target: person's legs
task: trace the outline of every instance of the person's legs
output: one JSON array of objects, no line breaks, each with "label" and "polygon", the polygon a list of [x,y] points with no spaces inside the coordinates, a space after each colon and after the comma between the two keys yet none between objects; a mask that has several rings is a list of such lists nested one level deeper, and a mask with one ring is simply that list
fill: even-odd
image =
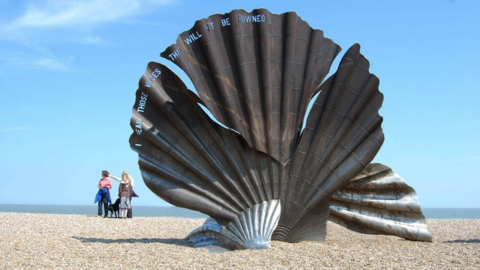
[{"label": "person's legs", "polygon": [[129,198],[130,203],[130,207],[131,208],[127,209],[127,218],[132,218],[133,214],[132,216],[132,210],[131,203],[132,197]]},{"label": "person's legs", "polygon": [[106,195],[102,198],[103,202],[103,210],[105,211],[105,215],[102,217],[107,217],[108,213],[108,194],[104,194]]},{"label": "person's legs", "polygon": [[[106,217],[108,213],[108,194],[104,194],[102,197],[101,201],[103,204],[104,213],[104,217]],[[102,215],[101,210],[101,209],[99,210],[100,214],[98,215]]]},{"label": "person's legs", "polygon": [[121,197],[120,200],[120,206],[119,204],[120,210],[120,214],[121,218],[126,218],[127,204],[126,200],[128,199],[125,197]]},{"label": "person's legs", "polygon": [[97,211],[98,216],[102,216],[102,200],[101,198],[98,202],[98,213]]},{"label": "person's legs", "polygon": [[128,202],[128,208],[126,210],[126,218],[132,218],[131,205],[131,198],[127,198]]}]

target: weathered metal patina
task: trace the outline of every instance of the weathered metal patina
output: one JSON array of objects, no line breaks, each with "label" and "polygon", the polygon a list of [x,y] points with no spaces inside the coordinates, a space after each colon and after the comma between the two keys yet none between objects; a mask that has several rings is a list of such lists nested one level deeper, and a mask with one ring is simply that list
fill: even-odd
[{"label": "weathered metal patina", "polygon": [[[212,218],[187,238],[197,246],[216,244],[232,249],[251,248],[269,248],[271,239],[292,242],[307,240],[324,240],[326,235],[326,223],[329,218],[346,227],[360,232],[390,234],[414,240],[431,241],[414,191],[402,182],[403,188],[392,189],[396,184],[389,178],[382,182],[376,178],[392,174],[384,173],[390,169],[380,164],[370,164],[383,143],[382,118],[378,113],[383,101],[383,95],[378,89],[379,79],[369,72],[369,63],[360,52],[360,46],[356,43],[344,55],[336,72],[324,82],[334,58],[340,51],[340,46],[324,36],[322,31],[313,29],[293,12],[273,14],[264,9],[250,11],[236,10],[226,14],[217,14],[196,22],[193,28],[179,35],[177,42],[160,54],[182,68],[192,81],[198,95],[187,89],[183,82],[166,66],[151,61],[139,83],[131,123],[134,132],[130,138],[130,145],[139,155],[139,166],[146,185],[156,194],[172,204],[205,213]],[[205,107],[221,125],[212,120],[199,105]],[[316,97],[309,113],[306,107]],[[308,112],[304,130],[304,118]]]}]

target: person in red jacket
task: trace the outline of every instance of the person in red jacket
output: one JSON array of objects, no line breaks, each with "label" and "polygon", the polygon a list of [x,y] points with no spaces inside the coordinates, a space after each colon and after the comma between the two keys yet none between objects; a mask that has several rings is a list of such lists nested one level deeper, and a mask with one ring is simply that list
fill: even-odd
[{"label": "person in red jacket", "polygon": [[100,200],[98,202],[98,216],[102,218],[102,204],[103,206],[104,213],[103,217],[107,217],[108,202],[110,198],[109,190],[113,187],[112,186],[111,179],[107,176],[109,176],[109,172],[105,170],[103,171],[102,172],[102,177],[99,182],[97,186],[98,186],[98,188],[104,191],[101,196]]}]

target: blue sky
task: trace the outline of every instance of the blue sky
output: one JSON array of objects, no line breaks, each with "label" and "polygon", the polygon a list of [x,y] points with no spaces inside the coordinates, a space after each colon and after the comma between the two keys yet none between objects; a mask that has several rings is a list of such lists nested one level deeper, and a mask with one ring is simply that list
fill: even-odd
[{"label": "blue sky", "polygon": [[472,0],[332,1],[262,1],[118,0],[114,1],[98,0],[0,0],[0,204],[69,204],[88,205],[93,203],[101,170],[106,169],[118,177],[123,170],[129,170],[136,181],[135,190],[141,196],[132,203],[136,205],[163,206],[169,205],[153,194],[144,184],[137,165],[138,156],[129,146],[128,139],[132,131],[129,125],[135,92],[148,62],[155,61],[167,65],[181,77],[189,88],[193,88],[187,76],[171,62],[158,55],[176,40],[178,35],[192,27],[195,21],[216,13],[224,14],[236,9],[266,8],[275,13],[294,11],[314,28],[321,30],[343,48],[331,71],[336,70],[341,56],[353,43],[361,43],[363,54],[371,61],[370,71],[380,77],[380,88],[385,97],[381,112],[386,141],[374,161],[385,164],[401,175],[417,192],[422,207],[480,207],[480,124],[478,108],[480,101],[479,73],[480,1]]}]

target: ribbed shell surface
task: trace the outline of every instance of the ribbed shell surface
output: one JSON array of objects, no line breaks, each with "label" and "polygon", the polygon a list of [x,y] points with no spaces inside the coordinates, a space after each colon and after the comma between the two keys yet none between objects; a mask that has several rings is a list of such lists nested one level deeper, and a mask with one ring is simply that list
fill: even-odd
[{"label": "ribbed shell surface", "polygon": [[[274,239],[289,241],[306,238],[296,232],[312,231],[308,226],[317,226],[311,217],[303,217],[310,211],[317,211],[319,205],[324,205],[335,191],[360,172],[374,157],[383,142],[383,134],[380,126],[382,118],[377,114],[383,97],[378,90],[378,79],[368,72],[368,62],[359,52],[359,46],[355,45],[348,50],[340,64],[339,70],[321,87],[322,91],[316,100],[308,119],[302,139],[291,161],[283,167],[277,160],[262,152],[249,147],[241,136],[235,132],[224,128],[210,120],[197,103],[203,104],[194,93],[189,91],[177,76],[166,67],[157,63],[150,63],[146,72],[139,84],[131,124],[135,131],[130,140],[131,147],[139,153],[139,163],[143,178],[150,189],[170,203],[205,213],[216,219],[220,224],[225,225],[246,209],[265,201],[278,199],[281,203],[281,216]],[[362,83],[356,85],[350,82],[352,77]],[[312,239],[320,237],[311,235]]]},{"label": "ribbed shell surface", "polygon": [[209,218],[202,226],[196,229],[185,238],[197,247],[211,245],[221,246],[225,248],[233,250],[238,249],[263,249],[271,247],[271,237],[277,225],[280,215],[280,202],[277,200],[265,201],[250,208],[246,209],[241,213],[224,228],[220,226],[214,220]]},{"label": "ribbed shell surface", "polygon": [[[378,89],[379,80],[368,71],[369,63],[360,52],[360,46],[356,43],[346,52],[341,61],[337,72],[328,79],[320,88],[321,92],[317,98],[309,114],[305,129],[302,135],[300,143],[289,165],[289,173],[283,175],[281,190],[282,213],[277,232],[307,230],[303,227],[316,226],[311,222],[302,218],[311,210],[315,212],[321,206],[328,202],[332,194],[363,170],[373,159],[383,143],[384,137],[381,125],[383,118],[378,114],[383,101],[383,95]],[[275,234],[276,239],[282,239],[281,235]],[[285,239],[290,238],[284,235]]]},{"label": "ribbed shell surface", "polygon": [[330,202],[331,220],[354,231],[371,234],[380,234],[395,235],[410,240],[427,241],[432,242],[432,237],[427,230],[425,218],[421,210],[417,195],[412,187],[407,185],[402,178],[388,167],[382,164],[376,163],[371,163],[360,174],[353,179],[345,186],[335,192]]},{"label": "ribbed shell surface", "polygon": [[226,129],[215,123],[205,114],[197,103],[202,103],[195,94],[188,90],[178,77],[165,66],[153,62],[148,65],[147,71],[140,81],[136,96],[131,125],[134,132],[130,138],[130,145],[139,155],[139,164],[143,179],[149,188],[159,196],[172,204],[202,212],[216,219],[220,224],[225,225],[246,209],[258,204],[279,197],[278,186],[279,173],[284,169],[279,162],[264,153],[250,148],[236,132]]},{"label": "ribbed shell surface", "polygon": [[196,22],[193,28],[179,35],[177,42],[164,51],[161,56],[170,60],[183,69],[190,78],[204,104],[221,123],[236,130],[243,136],[250,147],[268,154],[282,164],[286,163],[292,156],[298,141],[308,103],[329,71],[332,62],[340,50],[339,46],[329,39],[324,37],[322,30],[314,30],[293,11],[277,15],[265,9],[257,9],[249,13],[243,10],[234,10],[230,13],[214,15]]},{"label": "ribbed shell surface", "polygon": [[[194,28],[181,34],[176,43],[162,53],[185,71],[192,81],[199,96],[188,90],[182,81],[168,68],[152,61],[139,82],[131,123],[134,132],[130,138],[130,145],[139,155],[139,166],[146,185],[157,195],[174,205],[202,212],[210,216],[223,226],[239,219],[249,209],[266,202],[279,200],[280,218],[272,238],[285,241],[320,240],[325,239],[327,219],[329,215],[328,204],[333,194],[357,175],[371,162],[383,143],[382,118],[378,113],[384,98],[378,88],[379,80],[369,72],[369,63],[360,52],[360,46],[356,43],[345,53],[336,72],[328,80],[321,84],[340,48],[318,30],[313,30],[293,12],[276,15],[260,8],[249,13],[239,9],[223,15],[218,14],[196,22]],[[305,129],[300,133],[308,103],[317,91],[321,91],[309,112]],[[217,120],[233,130],[224,128],[210,119],[198,104],[207,107]]]}]

